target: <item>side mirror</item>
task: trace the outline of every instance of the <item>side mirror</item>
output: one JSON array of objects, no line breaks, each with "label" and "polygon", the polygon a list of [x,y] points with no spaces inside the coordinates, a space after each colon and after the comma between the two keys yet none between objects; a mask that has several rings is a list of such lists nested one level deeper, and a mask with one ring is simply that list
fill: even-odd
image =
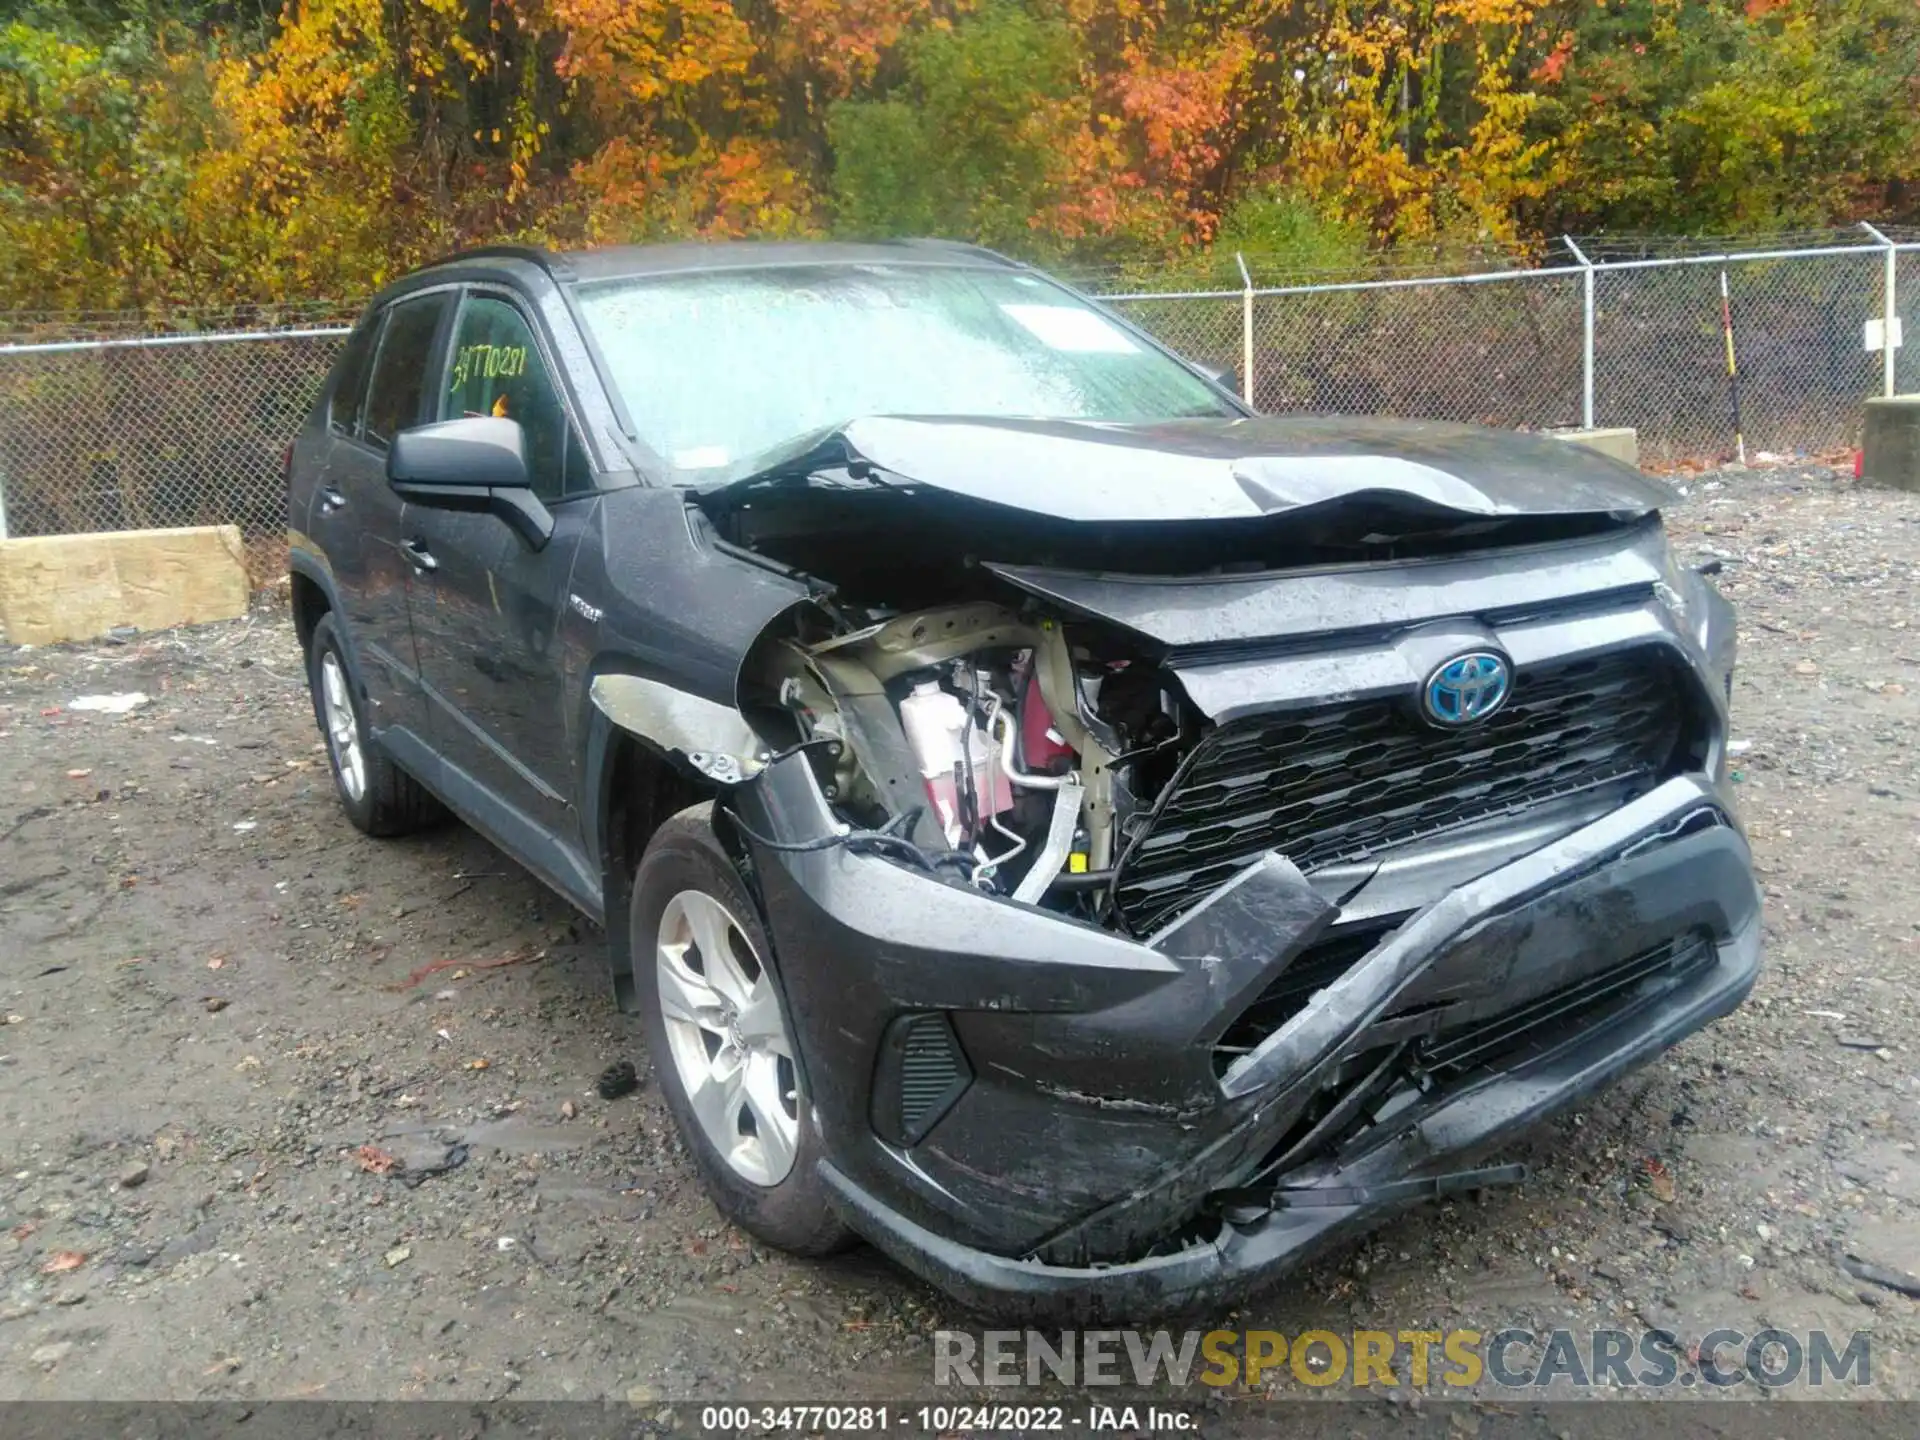
[{"label": "side mirror", "polygon": [[1189,361],[1190,368],[1204,378],[1237,397],[1239,393],[1239,382],[1236,370],[1232,367],[1217,367],[1197,362]]},{"label": "side mirror", "polygon": [[411,428],[395,435],[388,451],[387,476],[394,491],[408,501],[433,508],[495,515],[511,526],[533,549],[543,548],[555,528],[551,514],[532,490],[522,428],[515,420],[491,417],[469,417]]},{"label": "side mirror", "polygon": [[531,481],[525,459],[523,431],[515,420],[489,417],[470,417],[412,428],[394,436],[386,463],[389,480],[396,486],[436,489],[447,487],[530,488]]}]

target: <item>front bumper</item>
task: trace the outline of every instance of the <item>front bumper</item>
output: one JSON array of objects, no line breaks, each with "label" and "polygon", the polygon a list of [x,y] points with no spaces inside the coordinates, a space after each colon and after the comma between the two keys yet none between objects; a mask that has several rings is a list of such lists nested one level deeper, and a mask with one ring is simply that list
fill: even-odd
[{"label": "front bumper", "polygon": [[[1183,921],[1144,944],[844,850],[752,852],[799,1043],[806,1088],[827,1154],[821,1171],[848,1223],[900,1263],[974,1307],[1007,1315],[1114,1319],[1192,1307],[1277,1277],[1326,1242],[1373,1226],[1406,1202],[1314,1203],[1313,1193],[1448,1175],[1505,1138],[1583,1097],[1738,1005],[1756,980],[1760,949],[1759,899],[1745,842],[1706,777],[1688,776],[1455,889],[1411,917],[1223,1074],[1212,1059],[1214,1041],[1268,979],[1325,934],[1331,912],[1282,861],[1217,896],[1216,924]],[[1457,1024],[1499,1014],[1685,934],[1703,939],[1705,962],[1610,1007],[1602,1019],[1543,1050],[1440,1089],[1272,1176],[1263,1169],[1344,1066],[1427,1012]],[[887,1140],[874,1116],[883,1036],[902,1013],[943,1013],[965,1053],[972,1081],[923,1137]],[[734,798],[754,832],[799,837],[825,833],[833,818],[803,758],[780,761]],[[1251,1223],[1213,1219],[1208,1197],[1253,1178],[1284,1184],[1288,1198]]]},{"label": "front bumper", "polygon": [[[1214,1240],[1147,1259],[1102,1265],[1062,1266],[1000,1255],[947,1239],[887,1205],[829,1163],[822,1168],[845,1222],[897,1262],[976,1310],[1023,1319],[1054,1319],[1066,1312],[1089,1321],[1176,1313],[1247,1293],[1295,1268],[1323,1246],[1370,1230],[1413,1202],[1289,1205],[1248,1226],[1223,1225]],[[1684,993],[1672,995],[1543,1062],[1506,1072],[1452,1098],[1349,1167],[1338,1169],[1301,1194],[1427,1178],[1439,1180],[1502,1141],[1583,1099],[1740,1004],[1753,986],[1759,965],[1760,929],[1757,921],[1721,947],[1712,970]]]}]

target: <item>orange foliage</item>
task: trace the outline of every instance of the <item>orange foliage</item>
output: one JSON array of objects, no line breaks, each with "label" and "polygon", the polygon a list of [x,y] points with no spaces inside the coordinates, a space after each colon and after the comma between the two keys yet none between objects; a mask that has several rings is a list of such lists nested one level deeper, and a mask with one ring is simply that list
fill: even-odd
[{"label": "orange foliage", "polygon": [[[1388,242],[1452,236],[1512,240],[1522,224],[1578,215],[1647,223],[1683,205],[1733,218],[1802,209],[1815,218],[1914,193],[1914,67],[1920,28],[1909,0],[1438,0],[287,0],[266,34],[247,38],[159,21],[144,50],[18,19],[0,23],[0,283],[22,302],[118,304],[358,294],[434,251],[516,233],[559,242],[813,234],[840,223],[880,229],[934,225],[1029,240],[1035,254],[1162,255],[1210,242],[1242,201],[1275,194],[1341,229]],[[860,204],[846,182],[850,135],[867,147]],[[922,181],[919,196],[888,208],[904,177]]]}]

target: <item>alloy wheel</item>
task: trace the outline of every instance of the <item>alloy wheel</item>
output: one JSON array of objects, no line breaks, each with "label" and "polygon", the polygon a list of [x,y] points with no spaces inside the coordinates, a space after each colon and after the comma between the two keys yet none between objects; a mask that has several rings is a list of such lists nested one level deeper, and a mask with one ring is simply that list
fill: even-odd
[{"label": "alloy wheel", "polygon": [[718,898],[691,888],[673,896],[662,911],[657,938],[656,982],[672,1062],[705,1138],[741,1178],[762,1187],[778,1186],[792,1170],[799,1139],[799,1095],[793,1048],[771,977],[739,921]]},{"label": "alloy wheel", "polygon": [[358,803],[365,795],[367,778],[357,719],[343,666],[336,651],[328,650],[321,658],[321,697],[328,742],[340,782],[350,801]]}]

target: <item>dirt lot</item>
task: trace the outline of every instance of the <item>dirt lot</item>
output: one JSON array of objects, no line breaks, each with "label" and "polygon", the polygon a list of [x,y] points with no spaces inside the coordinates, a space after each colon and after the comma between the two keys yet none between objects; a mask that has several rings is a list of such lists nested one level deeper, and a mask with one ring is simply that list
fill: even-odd
[{"label": "dirt lot", "polygon": [[[679,1398],[743,1393],[838,1398],[926,1392],[932,1329],[966,1317],[868,1252],[818,1265],[770,1255],[724,1224],[702,1197],[651,1085],[619,1101],[597,1098],[594,1076],[624,1057],[648,1071],[635,1024],[613,1009],[598,933],[461,827],[389,844],[362,839],[337,812],[289,625],[270,608],[243,622],[86,647],[0,650],[0,1391],[0,1397]],[[1232,1323],[1276,1328],[1664,1324],[1687,1343],[1716,1327],[1872,1330],[1876,1389],[1920,1396],[1916,1303],[1843,1270],[1844,1253],[1920,1274],[1920,1000],[1911,979],[1919,959],[1920,503],[1816,469],[1695,476],[1674,525],[1686,557],[1720,556],[1744,626],[1736,708],[1745,806],[1769,903],[1770,962],[1754,1002],[1532,1144],[1533,1181],[1480,1202],[1436,1206],[1251,1302]],[[413,1188],[362,1164],[367,1144],[419,1167],[461,1160]],[[127,717],[68,710],[76,696],[133,690],[153,700]]]}]

